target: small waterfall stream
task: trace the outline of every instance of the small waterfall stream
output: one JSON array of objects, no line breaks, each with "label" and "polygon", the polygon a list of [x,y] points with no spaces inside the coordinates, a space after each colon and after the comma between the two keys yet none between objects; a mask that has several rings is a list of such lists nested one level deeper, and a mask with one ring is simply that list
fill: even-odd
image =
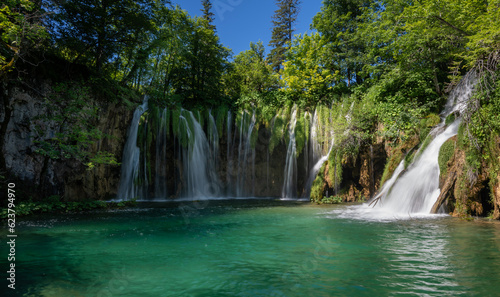
[{"label": "small waterfall stream", "polygon": [[445,109],[442,113],[442,122],[429,133],[435,137],[430,143],[416,158],[408,167],[407,172],[402,172],[404,167],[404,159],[399,165],[391,177],[382,188],[379,194],[373,198],[378,201],[373,202],[375,208],[379,208],[388,213],[405,215],[418,213],[429,214],[440,193],[439,184],[439,177],[440,173],[438,161],[439,152],[442,145],[450,138],[457,134],[461,119],[459,116],[453,123],[448,126],[445,125],[445,118],[449,115],[453,113],[458,115],[466,109],[468,100],[473,93],[476,79],[473,75],[467,75],[457,87],[453,90],[448,99]]},{"label": "small waterfall stream", "polygon": [[297,183],[297,167],[296,144],[295,131],[297,120],[297,108],[294,108],[291,118],[289,129],[288,131],[289,135],[289,142],[288,144],[286,160],[284,172],[284,181],[282,191],[282,198],[293,198],[297,197],[296,185]]},{"label": "small waterfall stream", "polygon": [[407,214],[408,213],[430,213],[432,207],[440,194],[439,183],[439,173],[438,157],[441,146],[451,137],[457,134],[459,124],[461,120],[456,120],[455,122],[439,133],[413,164],[411,164],[407,171],[398,178],[390,189],[385,192],[380,199],[379,205],[390,212]]},{"label": "small waterfall stream", "polygon": [[121,173],[121,178],[117,196],[117,200],[126,200],[139,197],[139,187],[135,184],[139,174],[140,158],[140,149],[137,145],[137,138],[140,120],[142,114],[148,110],[148,98],[146,97],[142,105],[138,107],[134,112],[133,118],[127,135],[127,141],[124,148],[122,160]]}]

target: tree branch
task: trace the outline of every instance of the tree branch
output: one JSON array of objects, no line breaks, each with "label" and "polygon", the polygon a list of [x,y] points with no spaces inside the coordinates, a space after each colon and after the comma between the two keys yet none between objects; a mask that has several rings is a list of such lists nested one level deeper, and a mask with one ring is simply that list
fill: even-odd
[{"label": "tree branch", "polygon": [[437,20],[451,28],[465,36],[470,36],[473,34],[468,33],[457,27],[448,22],[442,18],[438,16],[435,15],[431,17]]}]

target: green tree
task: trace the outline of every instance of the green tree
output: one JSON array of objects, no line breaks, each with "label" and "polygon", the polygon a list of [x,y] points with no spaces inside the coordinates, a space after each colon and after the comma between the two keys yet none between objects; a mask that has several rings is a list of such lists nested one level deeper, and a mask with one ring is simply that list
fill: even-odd
[{"label": "green tree", "polygon": [[218,37],[203,18],[192,18],[184,11],[177,7],[169,12],[168,21],[158,30],[154,48],[148,62],[151,90],[164,99],[175,98],[176,103],[182,103],[185,107],[219,105],[222,93],[222,74],[227,71],[228,64],[227,59],[231,51],[221,45]]},{"label": "green tree", "polygon": [[210,0],[202,0],[203,9],[201,10],[203,14],[202,18],[206,20],[208,24],[209,28],[215,31],[216,29],[214,24],[213,26],[214,19],[214,15],[212,11],[212,4]]},{"label": "green tree", "polygon": [[273,48],[272,49],[268,56],[269,62],[277,72],[281,69],[281,65],[284,60],[285,53],[289,44],[292,40],[294,29],[294,24],[297,18],[299,11],[300,0],[275,0],[278,7],[272,19],[273,26],[272,35],[269,45]]},{"label": "green tree", "polygon": [[[51,0],[52,15],[48,23],[52,30],[56,48],[63,57],[70,61],[85,64],[92,67],[98,72],[115,68],[122,63],[121,55],[126,48],[139,48],[150,36],[155,27],[153,22],[154,10],[159,4],[165,5],[169,1],[143,0],[134,1],[130,0],[117,1],[113,0],[94,1],[90,0],[73,1],[61,0]],[[105,69],[108,65],[110,69]]]},{"label": "green tree", "polygon": [[0,78],[4,77],[7,73],[14,69],[16,63],[19,59],[23,60],[27,60],[30,53],[40,47],[48,36],[46,30],[41,21],[42,14],[40,8],[36,5],[34,1],[24,0],[6,0],[0,7]]},{"label": "green tree", "polygon": [[335,80],[341,85],[345,84],[340,81],[340,75],[338,71],[333,73],[325,66],[329,62],[324,57],[326,40],[317,33],[310,35],[305,34],[300,36],[295,39],[286,54],[286,60],[283,65],[284,66],[281,72],[283,82],[285,86],[285,91],[290,93],[297,98],[300,98],[300,105],[310,107],[314,106],[332,90]]},{"label": "green tree", "polygon": [[260,93],[276,89],[278,83],[278,79],[270,65],[267,62],[265,58],[265,50],[261,41],[255,43],[251,42],[249,50],[242,52],[235,57],[233,65],[234,67],[233,71],[235,72],[234,78],[238,87],[239,91],[237,96],[242,95],[248,95],[252,93]]},{"label": "green tree", "polygon": [[364,81],[365,75],[363,72],[365,45],[365,41],[360,38],[359,28],[364,22],[363,15],[366,8],[370,7],[372,0],[329,0],[323,2],[323,6],[318,14],[313,19],[312,28],[316,29],[329,42],[324,46],[331,61],[326,66],[333,73],[340,73],[349,86],[355,83],[360,84]]}]

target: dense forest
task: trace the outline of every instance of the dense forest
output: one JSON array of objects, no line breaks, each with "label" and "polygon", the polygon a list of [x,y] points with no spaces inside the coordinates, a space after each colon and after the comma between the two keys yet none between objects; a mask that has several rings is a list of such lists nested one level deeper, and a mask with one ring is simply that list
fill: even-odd
[{"label": "dense forest", "polygon": [[[323,201],[325,189],[330,189],[346,201],[347,193],[341,191],[342,169],[366,148],[375,143],[383,143],[388,154],[380,184],[389,178],[402,158],[411,161],[418,149],[425,146],[431,128],[440,122],[440,113],[444,108],[448,94],[467,73],[477,78],[477,92],[469,101],[457,136],[443,146],[440,164],[443,183],[451,183],[445,171],[455,168],[452,211],[459,215],[479,215],[500,218],[500,200],[496,192],[500,179],[500,82],[498,64],[500,57],[500,1],[452,0],[445,1],[425,0],[419,1],[325,0],[311,23],[312,34],[299,34],[292,29],[304,0],[276,0],[276,13],[269,22],[272,38],[268,47],[261,42],[250,43],[249,49],[236,55],[219,41],[211,1],[203,1],[202,17],[194,17],[166,0],[113,1],[7,0],[1,6],[0,78],[4,91],[13,86],[37,88],[35,80],[50,80],[53,87],[45,102],[50,109],[61,112],[47,115],[51,120],[64,122],[68,127],[50,137],[36,140],[36,153],[56,159],[77,160],[91,169],[99,164],[116,165],[119,157],[105,151],[88,152],[93,143],[105,136],[91,124],[101,113],[86,97],[89,93],[105,102],[119,103],[134,109],[145,93],[149,96],[150,112],[144,116],[154,125],[159,109],[168,108],[172,118],[183,109],[197,111],[201,122],[213,114],[222,128],[228,109],[241,116],[246,111],[256,114],[258,125],[272,131],[269,147],[270,152],[279,143],[287,143],[292,111],[298,120],[293,125],[299,155],[308,137],[308,118],[316,111],[321,122],[319,136],[324,143],[335,143],[323,146],[329,157],[312,187],[311,200]],[[9,103],[3,90],[3,123],[8,122]],[[2,156],[0,178],[6,180],[6,161]],[[145,135],[143,141],[154,141],[154,136]],[[6,125],[2,125],[1,136],[5,133]]]}]

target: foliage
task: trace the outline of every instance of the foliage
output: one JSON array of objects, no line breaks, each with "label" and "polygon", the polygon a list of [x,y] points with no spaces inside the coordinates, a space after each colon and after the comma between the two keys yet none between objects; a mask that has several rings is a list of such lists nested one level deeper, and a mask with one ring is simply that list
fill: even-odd
[{"label": "foliage", "polygon": [[93,100],[89,100],[89,88],[79,83],[61,83],[55,87],[52,94],[47,97],[45,102],[46,114],[37,118],[37,123],[34,128],[37,133],[34,137],[34,142],[37,147],[35,151],[40,154],[53,159],[75,159],[85,164],[91,169],[97,164],[119,165],[116,161],[115,156],[108,152],[100,151],[93,152],[92,147],[103,138],[108,136],[96,128],[97,119],[99,115],[99,107]]},{"label": "foliage", "polygon": [[272,68],[265,59],[265,50],[263,45],[260,41],[257,43],[250,43],[250,49],[239,54],[235,57],[230,71],[228,71],[224,78],[228,88],[227,92],[235,97],[246,96],[252,97],[275,90],[278,85],[278,78],[273,72]]},{"label": "foliage", "polygon": [[320,12],[314,17],[312,27],[320,33],[324,39],[328,41],[324,48],[326,57],[324,67],[330,70],[330,74],[335,76],[336,82],[340,83],[344,81],[350,86],[354,83],[361,84],[366,74],[362,73],[362,68],[364,56],[359,54],[363,52],[365,48],[364,42],[360,37],[361,30],[358,30],[364,21],[362,17],[364,9],[369,6],[371,1],[361,0],[334,0],[324,2]]},{"label": "foliage", "polygon": [[[48,37],[48,33],[41,21],[42,17],[42,13],[36,1],[24,0],[5,0],[0,6],[0,78],[3,78],[6,74],[14,69],[18,59],[29,62],[32,58],[30,57],[31,52],[41,49]],[[30,63],[36,63],[35,60]]]},{"label": "foliage", "polygon": [[317,33],[310,35],[302,35],[296,36],[286,54],[286,60],[283,64],[283,68],[281,72],[283,83],[285,87],[285,92],[289,92],[295,99],[296,103],[301,107],[314,106],[332,90],[331,82],[340,80],[338,73],[331,73],[325,66],[326,62],[325,58],[324,47],[327,41]]},{"label": "foliage", "polygon": [[332,196],[328,197],[325,197],[317,202],[319,204],[339,204],[343,202],[343,198],[340,196]]},{"label": "foliage", "polygon": [[121,58],[133,56],[137,59],[142,59],[141,55],[148,54],[141,51],[139,45],[147,42],[155,26],[155,16],[162,9],[156,4],[165,4],[160,1],[147,0],[133,1],[129,0],[119,1],[106,0],[97,2],[89,0],[74,1],[58,0],[48,1],[52,13],[46,25],[51,28],[53,38],[60,55],[71,61],[81,63],[93,67],[97,72],[106,71],[110,73],[127,66],[128,61]]},{"label": "foliage", "polygon": [[[74,201],[60,201],[59,196],[51,196],[46,199],[46,201],[40,202],[27,201],[16,204],[16,217],[22,217],[44,213],[73,213],[82,212],[99,209],[120,209],[129,207],[133,207],[137,204],[135,199],[122,202],[107,202],[96,200],[98,201],[84,201],[80,202]],[[0,208],[0,218],[7,218],[8,210],[7,208]]]}]

